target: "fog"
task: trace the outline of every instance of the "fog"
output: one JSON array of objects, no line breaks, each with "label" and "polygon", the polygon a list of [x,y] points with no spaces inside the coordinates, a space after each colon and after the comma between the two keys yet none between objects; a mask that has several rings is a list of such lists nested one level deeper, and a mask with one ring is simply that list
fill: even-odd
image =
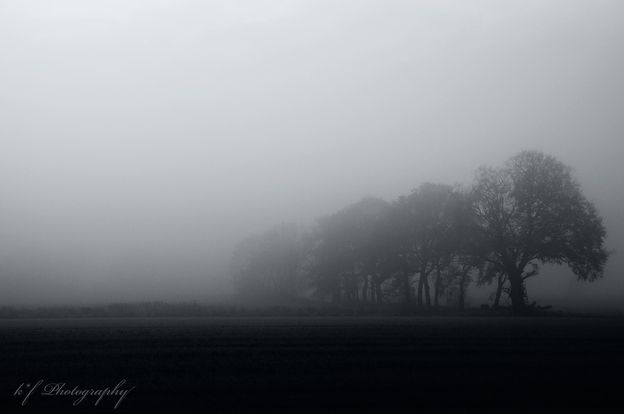
[{"label": "fog", "polygon": [[469,185],[479,165],[499,165],[523,148],[548,152],[573,168],[586,196],[597,205],[608,232],[607,248],[615,250],[602,280],[579,287],[568,269],[547,269],[528,286],[532,297],[597,299],[624,302],[623,258],[619,253],[624,243],[624,138],[624,25],[624,3],[617,1],[327,1],[311,0],[175,1],[171,0],[55,1],[1,0],[0,11],[0,305],[90,303],[149,300],[217,300],[233,294],[226,272],[232,247],[241,239],[282,221],[311,225],[316,219],[370,194],[390,201],[427,181]]}]

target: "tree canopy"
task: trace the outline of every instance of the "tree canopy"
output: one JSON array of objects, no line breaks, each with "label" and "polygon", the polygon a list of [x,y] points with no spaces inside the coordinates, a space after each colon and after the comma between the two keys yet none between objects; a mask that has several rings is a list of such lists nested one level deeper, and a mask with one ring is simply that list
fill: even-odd
[{"label": "tree canopy", "polygon": [[501,169],[482,167],[478,172],[473,190],[474,196],[474,212],[478,222],[488,261],[506,274],[510,283],[510,296],[514,310],[521,313],[526,304],[525,280],[538,274],[538,263],[567,264],[580,279],[592,281],[602,276],[608,255],[603,246],[606,231],[594,207],[584,196],[577,181],[572,177],[571,169],[553,157],[537,151],[524,151],[511,158]]},{"label": "tree canopy", "polygon": [[522,151],[498,168],[484,166],[478,169],[473,184],[468,190],[443,184],[426,183],[390,203],[374,197],[367,197],[319,220],[313,228],[306,231],[298,226],[283,224],[242,242],[235,251],[232,262],[232,274],[239,290],[249,296],[284,298],[301,296],[311,292],[319,299],[345,303],[365,303],[404,302],[426,307],[442,304],[464,308],[467,287],[474,278],[481,284],[498,283],[494,302],[497,306],[502,293],[508,293],[514,312],[522,312],[527,304],[526,280],[539,274],[539,265],[547,263],[568,265],[577,278],[592,281],[602,276],[609,255],[604,248],[606,231],[595,208],[584,196],[570,168],[553,157],[537,151]]}]

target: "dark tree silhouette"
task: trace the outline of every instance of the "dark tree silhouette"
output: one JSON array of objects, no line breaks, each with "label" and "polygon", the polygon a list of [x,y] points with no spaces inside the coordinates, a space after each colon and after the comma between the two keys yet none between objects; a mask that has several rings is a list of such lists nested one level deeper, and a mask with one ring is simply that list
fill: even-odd
[{"label": "dark tree silhouette", "polygon": [[507,275],[504,270],[494,263],[486,261],[480,269],[477,285],[481,286],[494,283],[496,284],[496,289],[493,295],[493,301],[492,308],[499,308],[503,291],[510,291],[506,287],[508,280]]},{"label": "dark tree silhouette", "polygon": [[603,246],[606,232],[594,207],[583,195],[569,168],[551,156],[536,151],[524,151],[513,157],[501,168],[479,168],[472,190],[466,191],[446,185],[426,183],[392,203],[376,198],[368,197],[318,221],[318,225],[309,234],[296,226],[283,224],[239,243],[232,260],[232,274],[240,293],[249,298],[260,298],[275,303],[304,293],[307,283],[319,299],[347,303],[415,302],[420,306],[456,305],[461,311],[465,306],[466,290],[475,277],[478,285],[496,283],[493,306],[498,307],[504,294],[508,296],[515,312],[524,312],[527,300],[525,281],[539,274],[539,264],[567,264],[580,279],[592,281],[601,276],[608,257]]},{"label": "dark tree silhouette", "polygon": [[474,209],[487,253],[486,258],[499,273],[503,273],[509,281],[509,294],[514,312],[519,313],[525,311],[526,301],[525,280],[538,274],[538,263],[567,264],[580,279],[592,281],[602,276],[608,255],[603,246],[606,231],[594,207],[583,195],[577,182],[572,176],[570,168],[551,156],[535,151],[524,151],[510,159],[503,168],[496,169],[485,167],[479,169],[473,190],[474,200]]},{"label": "dark tree silhouette", "polygon": [[479,229],[478,223],[472,209],[473,202],[471,194],[458,189],[453,192],[451,202],[451,227],[448,233],[447,244],[448,253],[452,258],[448,271],[449,285],[456,289],[457,304],[458,310],[463,310],[465,306],[466,291],[472,279],[471,273],[477,269],[481,270],[484,266],[486,252],[483,238]]},{"label": "dark tree silhouette", "polygon": [[[437,280],[439,279],[441,267],[449,263],[451,230],[452,226],[452,198],[453,190],[451,186],[440,184],[425,183],[408,195],[398,199],[394,206],[394,230],[397,235],[397,253],[402,259],[402,271],[401,280],[406,302],[411,302],[411,277],[415,272],[419,274],[417,293],[417,305],[423,305],[423,295],[426,306],[431,306],[431,290],[429,280],[431,273],[436,271]],[[434,301],[436,286],[434,284]]]}]

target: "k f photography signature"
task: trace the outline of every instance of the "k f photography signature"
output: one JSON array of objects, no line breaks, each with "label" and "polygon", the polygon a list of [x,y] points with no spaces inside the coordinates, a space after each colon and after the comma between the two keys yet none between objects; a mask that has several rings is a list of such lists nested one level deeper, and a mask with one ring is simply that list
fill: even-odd
[{"label": "k f photography signature", "polygon": [[13,395],[19,399],[21,406],[25,406],[35,398],[42,397],[70,398],[72,406],[77,406],[83,404],[92,404],[95,406],[106,403],[112,403],[114,410],[118,408],[128,395],[135,387],[127,387],[125,378],[118,382],[114,387],[96,388],[85,388],[78,385],[73,385],[63,382],[46,382],[42,379],[35,382],[23,382],[16,388]]}]

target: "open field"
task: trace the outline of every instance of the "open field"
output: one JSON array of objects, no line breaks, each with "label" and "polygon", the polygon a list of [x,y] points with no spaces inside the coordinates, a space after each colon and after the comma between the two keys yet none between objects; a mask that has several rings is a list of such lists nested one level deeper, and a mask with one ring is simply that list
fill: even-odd
[{"label": "open field", "polygon": [[[95,396],[88,397],[76,407],[71,407],[75,397],[34,395],[21,407],[22,396],[13,395],[20,383],[67,383],[67,388],[111,388],[124,378],[127,386],[135,386],[115,412],[137,412],[152,408],[202,408],[204,412],[387,412],[462,412],[486,409],[498,412],[523,411],[559,411],[580,406],[602,410],[621,405],[624,369],[624,318],[378,317],[272,318],[151,318],[24,320],[0,320],[0,357],[2,405],[14,408],[15,412],[64,408],[68,411],[94,408]],[[97,408],[110,413],[116,399],[110,396],[102,400]]]}]

